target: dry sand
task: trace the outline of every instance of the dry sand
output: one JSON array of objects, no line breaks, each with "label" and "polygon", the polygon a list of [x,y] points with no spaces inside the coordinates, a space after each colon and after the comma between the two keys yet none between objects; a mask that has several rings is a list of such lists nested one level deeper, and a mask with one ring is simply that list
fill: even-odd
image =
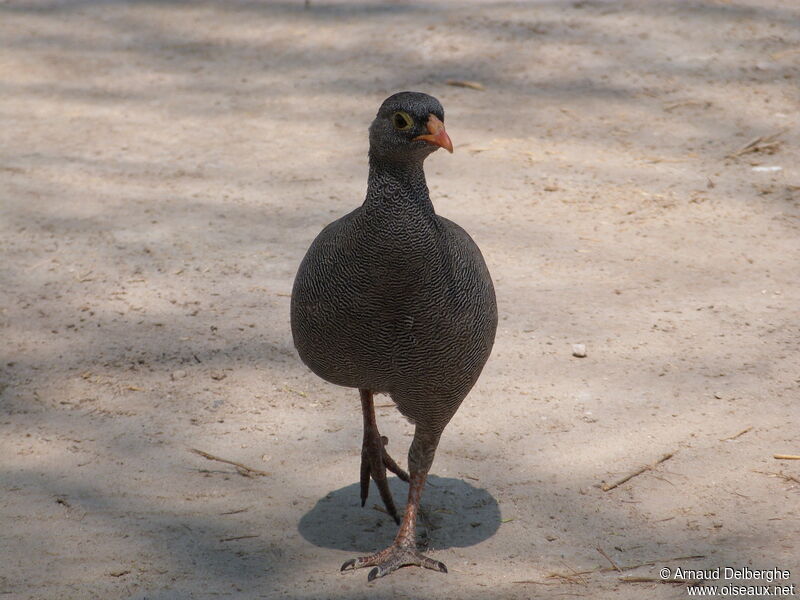
[{"label": "dry sand", "polygon": [[[786,568],[800,584],[800,461],[774,460],[773,453],[800,454],[800,179],[798,141],[800,7],[795,0],[448,2],[235,2],[3,0],[0,4],[0,369],[0,598],[43,599],[326,598],[685,598],[685,585],[623,582],[615,571],[575,572],[610,566],[598,548],[620,566],[648,563],[624,574],[658,578],[659,568]],[[456,154],[436,153],[426,167],[436,210],[464,226],[481,246],[496,283],[501,318],[495,350],[480,381],[444,433],[424,502],[427,517],[420,533],[449,575],[408,568],[368,585],[365,572],[338,574],[342,561],[389,543],[395,527],[382,512],[359,506],[357,488],[361,427],[357,393],[316,379],[293,350],[288,321],[289,292],[297,265],[318,230],[362,202],[366,178],[367,127],[383,97],[405,88],[426,91],[443,101]],[[378,419],[402,463],[412,429],[382,397]],[[675,456],[606,493],[599,487],[672,452]],[[243,475],[231,464],[205,460],[192,447],[268,473]],[[447,80],[479,81],[484,91],[448,85]],[[586,358],[572,357],[572,344],[586,344]]]}]

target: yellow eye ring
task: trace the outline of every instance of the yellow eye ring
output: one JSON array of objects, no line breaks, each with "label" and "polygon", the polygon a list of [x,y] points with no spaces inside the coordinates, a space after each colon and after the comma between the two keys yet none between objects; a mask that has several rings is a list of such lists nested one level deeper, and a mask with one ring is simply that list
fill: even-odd
[{"label": "yellow eye ring", "polygon": [[391,119],[393,124],[396,129],[402,131],[407,130],[412,128],[413,124],[413,120],[405,111],[400,111],[393,114]]}]

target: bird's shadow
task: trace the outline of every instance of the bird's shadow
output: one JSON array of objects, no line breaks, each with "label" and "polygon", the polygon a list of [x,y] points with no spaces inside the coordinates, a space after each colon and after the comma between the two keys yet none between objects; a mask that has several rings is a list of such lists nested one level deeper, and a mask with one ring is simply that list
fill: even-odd
[{"label": "bird's shadow", "polygon": [[[489,538],[498,530],[501,521],[500,510],[496,499],[487,491],[455,478],[446,478],[430,475],[423,496],[417,530],[418,543],[437,549],[472,546]],[[298,529],[303,538],[315,545],[321,547],[363,553],[368,553],[391,544],[398,528],[392,518],[380,510],[383,506],[376,488],[372,482],[367,504],[362,509],[358,482],[328,493],[300,519]],[[389,486],[399,511],[403,508],[409,486],[394,476],[389,480]]]}]

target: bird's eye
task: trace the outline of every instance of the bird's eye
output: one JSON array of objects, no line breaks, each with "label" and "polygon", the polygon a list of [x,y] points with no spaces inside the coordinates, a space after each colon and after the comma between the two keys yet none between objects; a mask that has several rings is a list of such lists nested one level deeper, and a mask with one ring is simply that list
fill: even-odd
[{"label": "bird's eye", "polygon": [[413,121],[409,115],[405,112],[400,111],[393,114],[392,119],[393,124],[396,129],[401,130],[406,130],[410,129],[413,125]]}]

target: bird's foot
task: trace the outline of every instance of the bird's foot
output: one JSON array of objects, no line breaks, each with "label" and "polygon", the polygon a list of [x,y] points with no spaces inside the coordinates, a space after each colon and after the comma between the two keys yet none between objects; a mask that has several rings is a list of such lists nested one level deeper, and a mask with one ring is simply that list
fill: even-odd
[{"label": "bird's foot", "polygon": [[377,578],[383,577],[404,566],[416,566],[444,573],[448,572],[445,564],[426,556],[417,550],[413,544],[400,544],[396,542],[391,546],[370,556],[354,558],[347,561],[341,567],[340,571],[353,570],[369,566],[374,567],[368,574],[368,581],[372,581]]},{"label": "bird's foot", "polygon": [[380,436],[376,428],[366,432],[362,448],[361,467],[361,500],[362,508],[365,504],[368,496],[370,477],[374,480],[387,511],[392,518],[399,524],[400,519],[391,494],[386,476],[387,469],[404,481],[409,482],[409,475],[390,457],[385,448],[389,440],[384,436]]}]

